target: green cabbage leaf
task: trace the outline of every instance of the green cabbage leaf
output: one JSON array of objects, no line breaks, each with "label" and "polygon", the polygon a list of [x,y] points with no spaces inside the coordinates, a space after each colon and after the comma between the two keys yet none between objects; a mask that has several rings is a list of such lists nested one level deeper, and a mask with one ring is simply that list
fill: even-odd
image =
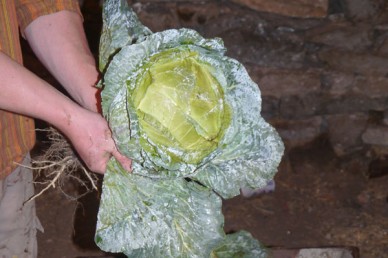
[{"label": "green cabbage leaf", "polygon": [[[125,1],[106,1],[103,10],[103,28],[100,45],[100,70],[104,74],[100,84],[103,88],[101,95],[103,113],[111,128],[113,137],[120,152],[133,160],[133,173],[125,172],[113,158],[109,163],[104,179],[95,240],[99,247],[105,251],[125,253],[129,257],[265,257],[262,246],[246,232],[226,236],[223,229],[223,216],[221,212],[221,200],[239,195],[241,187],[262,188],[274,177],[285,147],[276,132],[261,116],[261,100],[259,88],[251,79],[241,63],[224,55],[226,50],[221,39],[205,39],[194,30],[186,29],[173,29],[153,33],[141,23]],[[259,253],[263,256],[252,256]]]}]

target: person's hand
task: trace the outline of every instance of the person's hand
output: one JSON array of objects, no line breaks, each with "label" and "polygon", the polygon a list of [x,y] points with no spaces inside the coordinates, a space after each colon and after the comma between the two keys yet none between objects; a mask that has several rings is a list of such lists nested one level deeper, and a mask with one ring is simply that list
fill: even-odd
[{"label": "person's hand", "polygon": [[131,160],[119,153],[113,140],[111,134],[111,132],[105,119],[100,114],[89,111],[83,108],[79,113],[69,115],[67,125],[65,128],[60,128],[69,138],[74,147],[81,158],[91,171],[102,174],[105,173],[107,164],[112,155],[115,157],[125,170],[131,171]]}]

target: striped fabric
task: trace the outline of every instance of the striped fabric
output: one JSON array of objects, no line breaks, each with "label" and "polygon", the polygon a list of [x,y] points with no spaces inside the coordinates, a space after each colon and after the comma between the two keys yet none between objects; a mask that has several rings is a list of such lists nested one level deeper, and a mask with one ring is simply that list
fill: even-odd
[{"label": "striped fabric", "polygon": [[[68,10],[77,12],[81,14],[77,1],[63,0],[42,0],[38,1],[26,0],[0,0],[0,50],[21,64],[22,64],[22,54],[19,39],[19,27],[21,32],[35,19],[40,16],[63,10]],[[18,163],[22,161],[25,155],[31,150],[35,143],[35,132],[33,119],[2,110],[0,108],[0,180],[4,178],[12,172],[16,167]]]},{"label": "striped fabric", "polygon": [[81,14],[79,7],[78,1],[70,0],[39,0],[41,1],[33,0],[16,0],[16,4],[17,14],[20,30],[23,33],[27,25],[36,18],[42,15],[45,15],[63,10],[69,10],[77,12]]}]

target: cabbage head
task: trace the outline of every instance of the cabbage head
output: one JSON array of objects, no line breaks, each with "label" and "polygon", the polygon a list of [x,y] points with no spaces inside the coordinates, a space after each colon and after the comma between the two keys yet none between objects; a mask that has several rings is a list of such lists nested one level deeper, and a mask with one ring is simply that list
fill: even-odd
[{"label": "cabbage head", "polygon": [[225,234],[223,228],[224,219],[221,210],[222,198],[230,198],[239,195],[241,187],[261,188],[273,179],[282,156],[284,147],[277,133],[260,115],[261,101],[259,88],[250,78],[242,64],[224,55],[226,50],[221,39],[206,39],[193,30],[182,28],[153,33],[139,21],[136,15],[128,6],[126,1],[109,0],[104,3],[103,16],[103,28],[100,44],[100,69],[103,74],[101,82],[103,113],[111,128],[113,137],[121,153],[133,160],[133,172],[129,173],[123,170],[113,157],[110,161],[104,179],[95,240],[98,246],[105,251],[123,253],[130,257],[266,257],[265,249],[247,232],[243,231],[229,235]]}]

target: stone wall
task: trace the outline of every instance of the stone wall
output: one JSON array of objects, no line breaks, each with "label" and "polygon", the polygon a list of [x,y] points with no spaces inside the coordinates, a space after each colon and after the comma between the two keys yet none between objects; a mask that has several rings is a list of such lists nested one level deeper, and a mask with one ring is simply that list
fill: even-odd
[{"label": "stone wall", "polygon": [[377,153],[385,152],[388,147],[388,4],[383,0],[323,0],[317,1],[295,0],[265,0],[258,1],[244,0],[202,1],[198,0],[186,1],[171,1],[146,0],[132,2],[142,21],[154,31],[159,31],[169,28],[189,27],[195,29],[206,37],[222,37],[228,50],[227,55],[237,59],[245,65],[253,80],[257,82],[262,92],[263,104],[263,116],[277,128],[288,148],[303,145],[323,135],[327,136],[337,155],[347,155],[358,151],[373,150]]}]

